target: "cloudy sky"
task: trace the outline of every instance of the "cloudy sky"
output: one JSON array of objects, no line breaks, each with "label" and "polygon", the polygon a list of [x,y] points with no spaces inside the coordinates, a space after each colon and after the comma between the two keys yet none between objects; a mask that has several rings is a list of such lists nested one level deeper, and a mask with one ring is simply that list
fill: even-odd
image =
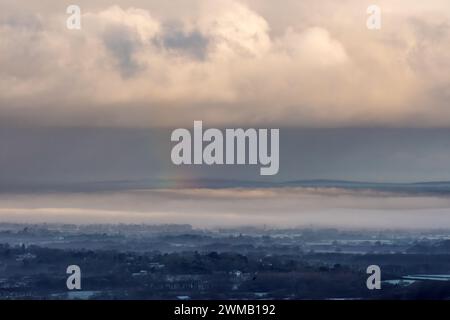
[{"label": "cloudy sky", "polygon": [[[178,126],[199,118],[213,125],[267,125],[309,127],[387,126],[400,127],[445,127],[450,125],[450,54],[450,2],[446,0],[378,0],[382,15],[382,30],[368,30],[366,9],[373,1],[286,0],[281,2],[266,0],[208,1],[114,0],[41,1],[5,0],[0,2],[0,121],[3,125],[40,126],[98,126],[133,127]],[[82,30],[67,30],[66,24],[68,4],[79,4],[82,14]]]},{"label": "cloudy sky", "polygon": [[[173,166],[170,160],[170,131],[181,126],[191,128],[194,120],[203,120],[205,127],[234,127],[280,128],[280,172],[272,180],[331,179],[387,182],[450,181],[450,2],[446,0],[287,0],[283,1],[261,0],[170,0],[59,0],[1,0],[0,5],[0,221],[139,222],[184,222],[202,226],[264,223],[282,225],[336,225],[348,227],[449,227],[448,209],[450,205],[448,198],[357,193],[341,190],[312,190],[292,188],[256,190],[175,189],[165,183],[160,190],[84,193],[46,193],[46,186],[60,186],[72,192],[73,185],[102,182],[112,186],[119,181],[152,181],[206,178],[248,180],[259,180],[259,166]],[[381,30],[369,30],[366,26],[368,6],[375,3],[381,8]],[[81,8],[81,30],[66,29],[67,7],[74,4]]]}]

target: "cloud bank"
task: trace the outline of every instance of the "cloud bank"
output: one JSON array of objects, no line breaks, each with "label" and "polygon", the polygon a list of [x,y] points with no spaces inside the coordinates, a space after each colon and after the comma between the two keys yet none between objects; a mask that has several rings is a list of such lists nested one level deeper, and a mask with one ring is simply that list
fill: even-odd
[{"label": "cloud bank", "polygon": [[78,1],[82,11],[82,30],[76,31],[65,29],[67,4],[46,0],[38,4],[20,0],[1,2],[0,7],[0,119],[4,124],[75,126],[123,126],[130,127],[175,126],[189,124],[195,119],[200,119],[211,125],[276,125],[318,127],[335,126],[450,126],[450,110],[448,103],[450,96],[450,3],[446,1],[377,1],[382,10],[382,28],[378,32],[366,29],[366,8],[372,3],[355,0],[340,2],[324,0],[288,1],[281,3],[265,0],[233,1],[173,1],[169,4],[159,1],[119,1],[114,5],[107,1]]}]

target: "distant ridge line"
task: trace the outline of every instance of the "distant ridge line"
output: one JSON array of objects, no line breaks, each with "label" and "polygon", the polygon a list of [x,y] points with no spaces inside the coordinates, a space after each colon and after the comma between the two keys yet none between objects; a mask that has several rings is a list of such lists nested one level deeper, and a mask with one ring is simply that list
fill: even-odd
[{"label": "distant ridge line", "polygon": [[31,193],[66,192],[85,192],[120,191],[146,189],[172,189],[195,188],[209,188],[213,189],[224,188],[281,188],[285,187],[314,188],[339,188],[353,190],[360,190],[364,189],[389,192],[450,194],[450,181],[404,182],[364,182],[345,180],[317,179],[303,180],[277,181],[260,181],[244,180],[222,179],[161,179],[157,180],[145,179],[140,180],[124,180],[58,183],[54,183],[50,182],[46,183],[20,184],[0,184],[0,193]]}]

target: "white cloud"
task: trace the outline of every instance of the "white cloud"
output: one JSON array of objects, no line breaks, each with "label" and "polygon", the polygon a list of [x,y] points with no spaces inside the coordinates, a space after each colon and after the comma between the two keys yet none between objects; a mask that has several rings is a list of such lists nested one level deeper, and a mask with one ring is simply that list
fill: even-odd
[{"label": "white cloud", "polygon": [[[174,10],[157,1],[134,3],[132,8],[128,1],[119,1],[119,5],[110,7],[101,1],[82,4],[83,22],[81,31],[70,31],[64,28],[65,10],[58,11],[48,3],[43,3],[40,11],[34,12],[22,2],[3,4],[0,16],[0,114],[3,121],[36,124],[68,125],[173,126],[201,119],[210,124],[265,124],[313,126],[384,125],[406,126],[410,125],[427,126],[450,125],[450,111],[447,107],[450,79],[448,72],[450,43],[450,14],[448,2],[436,0],[421,4],[382,2],[383,26],[379,32],[368,31],[365,27],[365,8],[357,0],[338,5],[327,0],[316,2],[307,11],[304,4],[289,1],[283,6],[264,0],[244,1],[193,1],[191,7],[181,4]],[[187,53],[192,32],[206,45],[202,54],[195,56]],[[167,47],[162,39],[169,37],[172,31],[182,38],[177,47]]]},{"label": "white cloud", "polygon": [[104,29],[110,27],[111,24],[129,28],[136,34],[141,42],[145,43],[152,39],[160,31],[160,23],[152,17],[147,10],[132,8],[132,7],[125,10],[116,5],[96,14],[88,13],[84,15],[88,20],[91,25],[86,28],[100,26]]},{"label": "white cloud", "polygon": [[214,58],[243,56],[252,58],[264,56],[270,49],[271,45],[271,41],[268,34],[269,26],[265,19],[245,6],[237,2],[229,1],[218,1],[205,7],[204,13],[199,20],[199,30],[209,38],[211,39],[211,54]]}]

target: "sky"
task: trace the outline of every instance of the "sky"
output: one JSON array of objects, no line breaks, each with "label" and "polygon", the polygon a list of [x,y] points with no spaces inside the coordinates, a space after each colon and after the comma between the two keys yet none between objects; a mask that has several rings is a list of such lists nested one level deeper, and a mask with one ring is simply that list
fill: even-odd
[{"label": "sky", "polygon": [[[449,228],[448,199],[444,197],[357,192],[345,190],[313,190],[293,188],[264,189],[177,189],[177,181],[203,179],[262,180],[279,181],[321,179],[386,182],[450,181],[450,2],[446,0],[375,0],[381,11],[381,30],[369,30],[366,25],[368,8],[373,0],[214,0],[114,0],[43,0],[39,1],[1,0],[0,5],[0,220],[28,222],[131,222],[190,223],[200,227],[263,223],[283,226],[306,225],[356,227],[398,227]],[[203,121],[204,127],[231,128],[280,128],[280,170],[276,176],[260,177],[259,166],[174,166],[170,159],[170,130],[181,127],[192,129],[194,119]],[[141,181],[162,181],[159,190],[109,192],[92,192],[79,186],[95,183],[99,186],[129,185]],[[68,5],[78,5],[81,10],[81,30],[69,30],[66,25]],[[48,186],[67,192],[48,193]]]},{"label": "sky", "polygon": [[[366,26],[367,8],[373,1],[286,0],[281,3],[267,0],[191,1],[129,0],[61,1],[45,0],[37,2],[4,0],[0,3],[0,184],[3,190],[14,184],[31,184],[152,179],[203,178],[258,179],[258,167],[174,167],[170,161],[170,130],[179,127],[192,128],[193,120],[202,120],[205,127],[234,128],[239,127],[280,128],[280,172],[271,178],[280,181],[299,179],[328,179],[401,182],[450,180],[449,130],[450,126],[450,2],[443,0],[420,1],[416,0],[376,1],[381,10],[381,30],[369,30]],[[81,30],[66,29],[67,8],[71,3],[81,7]]]},{"label": "sky", "polygon": [[[381,30],[368,30],[366,9],[373,1],[286,0],[281,3],[268,0],[204,1],[197,0],[185,1],[128,0],[62,1],[45,0],[37,2],[4,0],[0,4],[0,121],[3,125],[41,126],[166,127],[190,125],[193,120],[200,119],[214,126],[247,125],[251,126],[336,127],[372,126],[391,127],[446,127],[450,125],[450,111],[448,104],[450,93],[450,3],[446,0],[378,0],[382,21]],[[68,4],[79,4],[82,13],[81,30],[67,30],[66,24]]]}]

